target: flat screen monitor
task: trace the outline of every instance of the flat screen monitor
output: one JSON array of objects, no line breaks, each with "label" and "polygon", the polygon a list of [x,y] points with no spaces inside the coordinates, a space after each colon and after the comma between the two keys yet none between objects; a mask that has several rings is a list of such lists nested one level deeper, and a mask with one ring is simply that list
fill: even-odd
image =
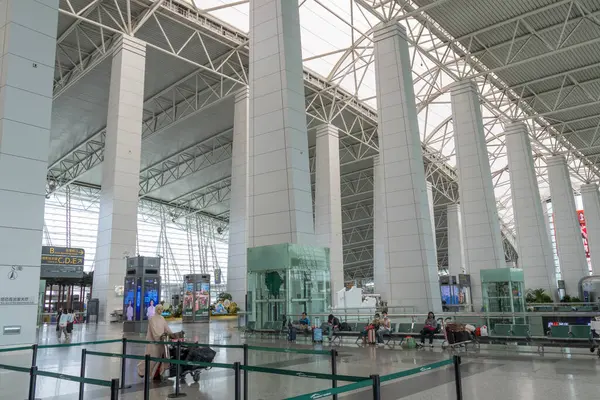
[{"label": "flat screen monitor", "polygon": [[159,301],[158,296],[158,280],[155,278],[146,278],[144,282],[144,294],[143,298],[144,302],[144,312],[143,319],[146,320],[152,317],[155,313],[155,308]]}]

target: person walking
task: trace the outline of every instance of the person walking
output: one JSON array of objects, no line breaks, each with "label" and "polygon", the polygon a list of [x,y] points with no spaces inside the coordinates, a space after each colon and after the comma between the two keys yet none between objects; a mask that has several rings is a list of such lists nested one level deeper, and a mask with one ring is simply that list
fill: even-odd
[{"label": "person walking", "polygon": [[63,309],[60,318],[58,322],[59,329],[58,332],[58,339],[59,341],[64,333],[65,339],[67,342],[69,339],[69,334],[67,331],[67,325],[69,321],[69,315],[67,309]]},{"label": "person walking", "polygon": [[[163,305],[159,304],[155,307],[155,313],[148,321],[148,329],[146,337],[146,341],[158,342],[163,341],[167,338],[179,338],[183,335],[180,333],[173,333],[162,315],[163,309]],[[170,357],[167,346],[163,344],[147,344],[144,354],[148,354],[153,358],[160,358],[167,359]],[[155,379],[162,379],[163,373],[169,369],[169,364],[150,361],[150,378]],[[141,361],[138,365],[138,375],[143,378],[145,373],[145,362]]]}]

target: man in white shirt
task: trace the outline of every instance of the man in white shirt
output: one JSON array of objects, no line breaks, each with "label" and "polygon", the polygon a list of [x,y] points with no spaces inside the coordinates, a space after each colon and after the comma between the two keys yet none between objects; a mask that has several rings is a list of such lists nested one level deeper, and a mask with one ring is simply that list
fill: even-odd
[{"label": "man in white shirt", "polygon": [[390,333],[391,322],[388,317],[387,312],[383,312],[382,314],[382,318],[380,321],[379,329],[376,331],[378,345],[382,346],[384,343],[383,336]]}]

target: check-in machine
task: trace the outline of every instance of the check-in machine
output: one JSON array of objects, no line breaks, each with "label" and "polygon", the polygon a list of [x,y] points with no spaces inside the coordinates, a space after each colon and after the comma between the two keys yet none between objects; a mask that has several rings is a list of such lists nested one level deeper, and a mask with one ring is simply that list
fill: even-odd
[{"label": "check-in machine", "polygon": [[147,331],[147,320],[154,315],[156,306],[160,301],[161,295],[160,258],[156,257],[146,257],[138,256],[127,258],[127,266],[126,275],[124,283],[123,324],[123,332],[131,332],[142,333]]}]

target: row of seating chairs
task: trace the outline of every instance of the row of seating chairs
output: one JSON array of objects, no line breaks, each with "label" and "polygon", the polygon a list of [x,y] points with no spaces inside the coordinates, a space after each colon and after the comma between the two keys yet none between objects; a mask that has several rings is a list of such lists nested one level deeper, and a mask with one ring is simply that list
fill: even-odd
[{"label": "row of seating chairs", "polygon": [[[597,347],[596,340],[593,336],[590,326],[584,325],[552,326],[548,335],[541,326],[525,324],[495,324],[494,328],[490,330],[488,336],[477,337],[477,343],[506,343],[511,341],[522,342],[536,345],[543,351],[544,346],[560,346],[567,345],[577,347]],[[401,345],[408,336],[417,336],[424,327],[423,323],[408,322],[392,323],[390,333],[384,336],[386,345],[391,342],[395,345],[398,340]],[[243,332],[245,335],[264,334],[276,336],[287,336],[287,327],[280,321],[266,321],[261,328],[256,328],[256,322],[249,321]],[[360,334],[367,324],[363,322],[348,322],[351,331],[341,331],[333,333],[333,341],[341,342],[343,337],[356,337],[355,344],[361,339]],[[443,333],[439,333],[433,336],[437,339],[444,339]]]},{"label": "row of seating chairs", "polygon": [[[424,327],[424,323],[406,322],[394,323],[396,322],[390,322],[390,333],[383,336],[387,346],[391,341],[394,345],[398,340],[401,345],[407,337],[413,337],[418,336]],[[360,334],[364,329],[367,323],[361,322],[348,322],[348,323],[352,331],[342,331],[334,333],[333,337],[333,341],[341,341],[341,338],[346,336],[357,337],[355,343],[361,340]],[[440,333],[433,336],[437,339],[443,339],[444,335]]]}]

